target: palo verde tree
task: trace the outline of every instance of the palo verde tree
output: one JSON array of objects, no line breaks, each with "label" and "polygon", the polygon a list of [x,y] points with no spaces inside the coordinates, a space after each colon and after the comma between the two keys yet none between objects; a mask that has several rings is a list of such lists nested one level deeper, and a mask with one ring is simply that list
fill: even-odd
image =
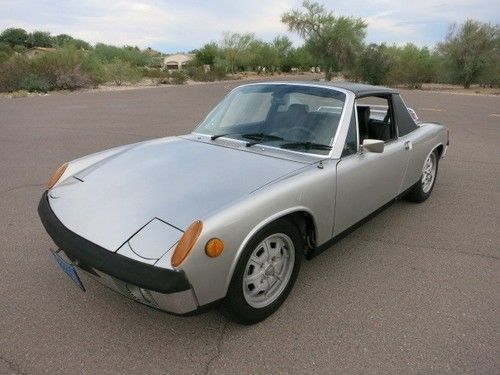
[{"label": "palo verde tree", "polygon": [[234,73],[238,67],[245,66],[248,62],[249,57],[248,53],[250,45],[255,41],[255,36],[251,33],[242,33],[223,32],[223,39],[221,43],[221,47],[222,53],[229,66],[231,73]]},{"label": "palo verde tree", "polygon": [[316,2],[305,0],[302,4],[302,9],[295,9],[285,13],[282,16],[281,21],[288,26],[289,30],[297,32],[301,37],[305,39],[306,45],[313,57],[320,61],[325,74],[325,79],[330,81],[333,72],[348,68],[353,64],[357,55],[363,49],[363,42],[365,37],[367,24],[360,18],[356,18],[341,16],[336,16],[331,12],[326,10],[324,6]]},{"label": "palo verde tree", "polygon": [[196,60],[199,64],[208,65],[212,68],[220,53],[218,45],[214,42],[211,42],[204,45],[199,49],[195,51]]},{"label": "palo verde tree", "polygon": [[[438,45],[438,51],[443,58],[445,64],[452,76],[452,81],[462,84],[465,88],[469,88],[472,83],[476,83],[484,72],[489,70],[490,66],[496,66],[500,65],[500,29],[498,25],[493,25],[472,20],[468,20],[459,27],[455,24],[450,27],[446,40]],[[492,70],[496,75],[498,72],[498,68]]]}]

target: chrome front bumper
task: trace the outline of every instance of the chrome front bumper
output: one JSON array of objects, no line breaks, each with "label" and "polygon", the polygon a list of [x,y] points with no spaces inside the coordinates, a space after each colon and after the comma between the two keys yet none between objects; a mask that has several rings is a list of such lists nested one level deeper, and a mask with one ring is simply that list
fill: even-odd
[{"label": "chrome front bumper", "polygon": [[163,293],[139,287],[135,285],[125,282],[95,269],[93,274],[79,267],[78,272],[86,286],[89,282],[95,281],[128,298],[151,307],[175,314],[184,315],[198,310],[198,305],[196,298],[192,289],[171,293]]}]

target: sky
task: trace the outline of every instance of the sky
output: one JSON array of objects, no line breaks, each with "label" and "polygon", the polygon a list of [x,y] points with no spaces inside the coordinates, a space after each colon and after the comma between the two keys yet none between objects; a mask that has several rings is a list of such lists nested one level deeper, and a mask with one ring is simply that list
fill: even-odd
[{"label": "sky", "polygon": [[[280,22],[281,14],[288,10],[300,7],[302,0],[269,0],[265,1],[215,0],[210,1],[192,0],[138,0],[68,0],[64,1],[46,0],[0,0],[0,30],[10,27],[20,27],[30,31],[38,30],[49,31],[54,35],[64,33],[94,43],[100,42],[117,45],[136,45],[142,48],[149,47],[167,53],[189,51],[197,48],[210,41],[220,41],[223,31],[250,32],[268,42],[278,35],[288,35],[296,45],[301,45],[301,40],[296,34],[288,32],[287,27]],[[366,42],[403,44],[409,42],[422,46],[432,46],[444,39],[449,25],[455,22],[461,23],[468,18],[496,24],[500,23],[500,0],[345,0],[320,0],[321,3],[338,15],[361,17],[368,23]]]}]

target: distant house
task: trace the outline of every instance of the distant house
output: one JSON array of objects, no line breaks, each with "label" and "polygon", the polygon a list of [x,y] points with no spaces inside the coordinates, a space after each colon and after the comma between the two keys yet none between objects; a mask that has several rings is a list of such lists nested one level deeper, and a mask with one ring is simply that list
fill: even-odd
[{"label": "distant house", "polygon": [[51,53],[56,51],[56,48],[44,47],[33,47],[31,48],[26,50],[23,54],[29,58],[30,59],[35,57],[41,54]]},{"label": "distant house", "polygon": [[187,63],[193,59],[195,55],[193,54],[175,54],[167,56],[163,59],[163,64],[166,69],[171,70],[182,70],[187,64]]}]

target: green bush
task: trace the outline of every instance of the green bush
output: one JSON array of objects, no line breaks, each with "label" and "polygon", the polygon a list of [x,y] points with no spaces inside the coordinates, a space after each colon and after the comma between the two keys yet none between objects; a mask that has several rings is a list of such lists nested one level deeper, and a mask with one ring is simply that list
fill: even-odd
[{"label": "green bush", "polygon": [[0,66],[0,91],[5,91],[10,92],[14,91],[19,90],[22,79],[26,76],[31,73],[30,63],[24,56],[14,55],[6,61]]},{"label": "green bush", "polygon": [[186,73],[184,71],[180,70],[175,70],[170,73],[170,82],[177,85],[181,85],[186,83],[188,79],[188,77]]},{"label": "green bush", "polygon": [[205,72],[205,68],[202,66],[188,66],[186,69],[186,73],[193,81],[202,82],[210,81],[214,81],[214,79],[213,75],[209,72]]},{"label": "green bush", "polygon": [[389,51],[385,44],[371,44],[366,47],[359,57],[356,68],[354,73],[354,77],[358,78],[367,83],[377,85],[387,84],[391,69],[393,69],[395,58]]},{"label": "green bush", "polygon": [[455,24],[450,27],[445,41],[438,45],[438,50],[443,60],[443,65],[448,73],[448,77],[452,83],[457,83],[462,84],[465,88],[469,88],[472,83],[483,83],[487,80],[493,83],[499,81],[498,75],[499,71],[497,67],[500,65],[500,26],[476,21],[468,19],[466,22],[459,26]]},{"label": "green bush", "polygon": [[23,45],[16,45],[13,47],[13,51],[17,52],[18,53],[24,53],[27,49],[28,48]]},{"label": "green bush", "polygon": [[152,68],[145,67],[145,68],[140,69],[140,73],[144,78],[148,78],[155,82],[157,85],[162,84],[166,84],[170,83],[169,78],[170,80],[170,75],[168,71],[169,70],[167,70]]},{"label": "green bush", "polygon": [[81,70],[88,75],[93,86],[97,87],[101,84],[105,83],[108,79],[106,66],[93,54],[88,53],[84,55],[81,64]]},{"label": "green bush", "polygon": [[16,46],[17,45],[22,45],[26,46],[26,45],[28,38],[28,34],[24,29],[18,28],[8,28],[3,31],[0,35],[0,42],[3,42],[8,44],[12,47]]},{"label": "green bush", "polygon": [[21,89],[30,92],[41,92],[45,93],[51,89],[49,82],[45,78],[38,76],[34,74],[29,74],[23,78],[20,83],[17,89]]},{"label": "green bush", "polygon": [[30,60],[30,71],[34,74],[42,78],[47,81],[52,89],[65,89],[72,90],[90,86],[92,81],[88,74],[82,71],[81,65],[84,53],[71,47],[59,49],[55,52],[42,54]]},{"label": "green bush", "polygon": [[89,87],[92,81],[90,77],[81,70],[80,66],[77,66],[70,70],[66,69],[62,69],[56,72],[56,78],[54,87],[58,89],[73,90],[81,88]]},{"label": "green bush", "polygon": [[13,54],[14,51],[12,49],[7,43],[1,42],[0,43],[0,64],[2,64],[8,60]]},{"label": "green bush", "polygon": [[113,82],[117,85],[121,85],[126,82],[134,83],[140,80],[141,76],[140,72],[137,69],[133,68],[129,62],[124,61],[116,59],[110,63],[106,66],[107,76],[109,80]]},{"label": "green bush", "polygon": [[413,44],[409,43],[402,47],[398,47],[394,46],[389,48],[388,51],[394,58],[394,65],[390,72],[388,79],[391,83],[404,85],[409,88],[420,89],[422,84],[434,81],[437,77],[438,63],[437,57],[430,52],[427,47],[418,47]]},{"label": "green bush", "polygon": [[106,62],[110,63],[116,60],[120,60],[126,62],[133,67],[140,67],[149,65],[151,61],[151,56],[139,50],[139,48],[135,47],[125,46],[127,47],[119,47],[98,43],[95,47],[92,53],[94,53],[102,62]]}]

